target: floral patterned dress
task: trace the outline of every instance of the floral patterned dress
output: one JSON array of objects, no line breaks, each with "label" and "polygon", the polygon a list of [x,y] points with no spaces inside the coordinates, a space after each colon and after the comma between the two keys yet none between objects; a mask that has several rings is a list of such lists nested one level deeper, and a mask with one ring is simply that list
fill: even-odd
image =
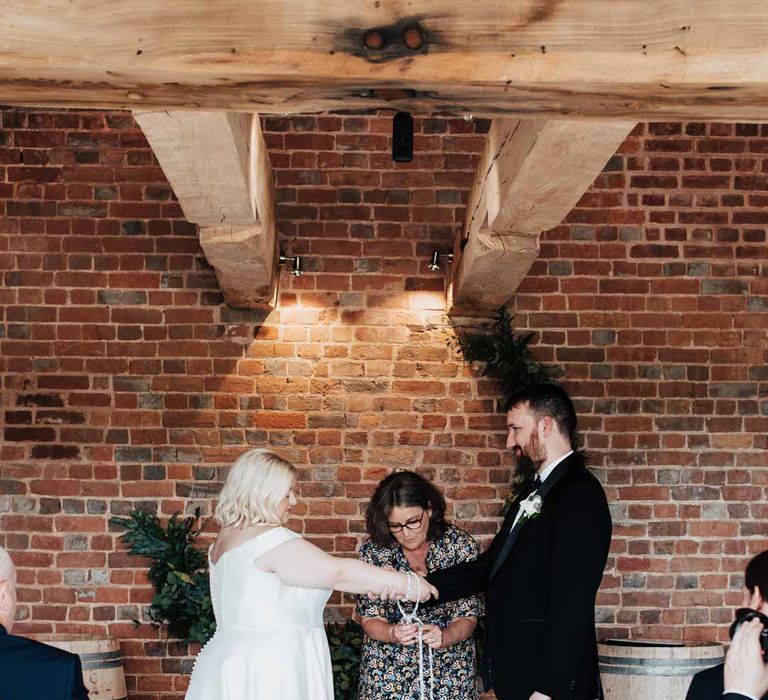
[{"label": "floral patterned dress", "polygon": [[[364,635],[359,684],[359,700],[419,700],[418,644],[408,646],[374,640]],[[447,648],[434,651],[434,696],[436,700],[474,700],[478,697],[474,640],[470,637]],[[426,568],[430,572],[475,559],[478,554],[477,544],[469,534],[449,524],[444,535],[438,540],[430,542],[426,557]],[[418,610],[423,624],[435,624],[444,629],[453,619],[465,617],[480,617],[483,613],[483,600],[478,596]],[[362,560],[377,566],[389,566],[400,571],[412,570],[400,546],[385,548],[368,541],[361,548],[358,556]],[[366,596],[358,596],[357,612],[361,617],[382,618],[391,624],[399,623],[401,617],[396,602],[371,599]],[[423,646],[425,669],[428,669],[428,646]],[[402,603],[406,612],[412,608],[410,603]],[[428,684],[428,672],[425,679]]]}]

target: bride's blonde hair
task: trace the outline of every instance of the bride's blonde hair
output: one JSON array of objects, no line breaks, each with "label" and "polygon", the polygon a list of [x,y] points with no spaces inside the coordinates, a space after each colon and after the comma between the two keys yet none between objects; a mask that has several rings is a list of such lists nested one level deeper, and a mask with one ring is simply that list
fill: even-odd
[{"label": "bride's blonde hair", "polygon": [[261,524],[282,524],[276,511],[279,504],[289,493],[295,479],[296,467],[273,452],[266,449],[253,449],[241,455],[233,464],[222,488],[215,512],[215,519],[222,527],[241,528]]}]

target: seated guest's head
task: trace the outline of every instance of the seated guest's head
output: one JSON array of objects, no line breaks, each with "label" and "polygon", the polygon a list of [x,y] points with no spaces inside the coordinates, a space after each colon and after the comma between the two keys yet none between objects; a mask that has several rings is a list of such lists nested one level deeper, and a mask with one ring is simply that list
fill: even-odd
[{"label": "seated guest's head", "polygon": [[215,519],[223,527],[238,529],[268,524],[281,525],[286,519],[290,509],[296,502],[293,490],[296,474],[294,466],[271,451],[264,449],[253,449],[241,455],[231,467],[221,491],[215,513]]},{"label": "seated guest's head", "polygon": [[747,565],[745,572],[745,582],[743,606],[751,608],[768,615],[768,549],[752,558]]},{"label": "seated guest's head", "polygon": [[386,547],[394,547],[398,544],[408,550],[419,549],[427,540],[433,541],[443,536],[446,527],[445,518],[446,505],[443,496],[431,482],[412,471],[399,471],[388,476],[380,482],[372,497],[366,512],[367,531],[374,543]]},{"label": "seated guest's head", "polygon": [[9,633],[14,623],[16,608],[16,573],[14,565],[7,551],[2,547],[0,547],[0,623]]}]

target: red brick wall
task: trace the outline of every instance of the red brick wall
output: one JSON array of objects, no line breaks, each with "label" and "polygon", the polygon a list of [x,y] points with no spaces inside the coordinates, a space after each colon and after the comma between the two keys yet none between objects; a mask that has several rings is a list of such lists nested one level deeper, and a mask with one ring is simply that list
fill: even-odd
[{"label": "red brick wall", "polygon": [[[107,519],[141,504],[164,514],[209,504],[224,466],[249,446],[270,445],[301,466],[302,484],[295,526],[331,552],[353,552],[362,533],[361,511],[374,484],[392,467],[416,467],[435,479],[450,498],[452,518],[485,541],[494,532],[512,461],[503,448],[503,418],[494,412],[494,385],[472,376],[445,346],[451,330],[442,314],[443,277],[426,269],[432,249],[447,250],[462,219],[464,203],[487,123],[418,117],[415,163],[394,165],[387,150],[391,118],[341,115],[266,119],[265,126],[279,193],[279,225],[286,253],[305,255],[306,276],[282,279],[281,307],[269,315],[223,308],[215,280],[140,132],[125,113],[5,110],[0,131],[0,370],[2,377],[0,471],[0,542],[9,547],[20,569],[21,631],[106,631],[122,639],[132,699],[181,698],[189,662],[187,650],[131,623],[151,597],[142,568],[122,552]],[[514,300],[518,325],[536,331],[539,357],[562,365],[581,414],[585,444],[608,492],[615,516],[614,544],[597,611],[605,634],[699,639],[722,636],[748,555],[766,547],[766,326],[768,299],[765,238],[768,134],[761,126],[689,123],[640,125],[562,226],[544,235],[540,258]]]}]

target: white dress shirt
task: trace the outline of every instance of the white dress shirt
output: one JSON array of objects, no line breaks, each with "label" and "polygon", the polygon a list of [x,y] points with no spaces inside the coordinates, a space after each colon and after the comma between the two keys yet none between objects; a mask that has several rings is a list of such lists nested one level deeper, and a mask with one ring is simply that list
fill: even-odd
[{"label": "white dress shirt", "polygon": [[[573,450],[570,451],[561,456],[547,465],[538,475],[541,483],[543,483],[556,467],[559,464],[572,454],[573,454]],[[522,514],[522,509],[519,508],[512,526],[512,530],[514,528]]]}]

